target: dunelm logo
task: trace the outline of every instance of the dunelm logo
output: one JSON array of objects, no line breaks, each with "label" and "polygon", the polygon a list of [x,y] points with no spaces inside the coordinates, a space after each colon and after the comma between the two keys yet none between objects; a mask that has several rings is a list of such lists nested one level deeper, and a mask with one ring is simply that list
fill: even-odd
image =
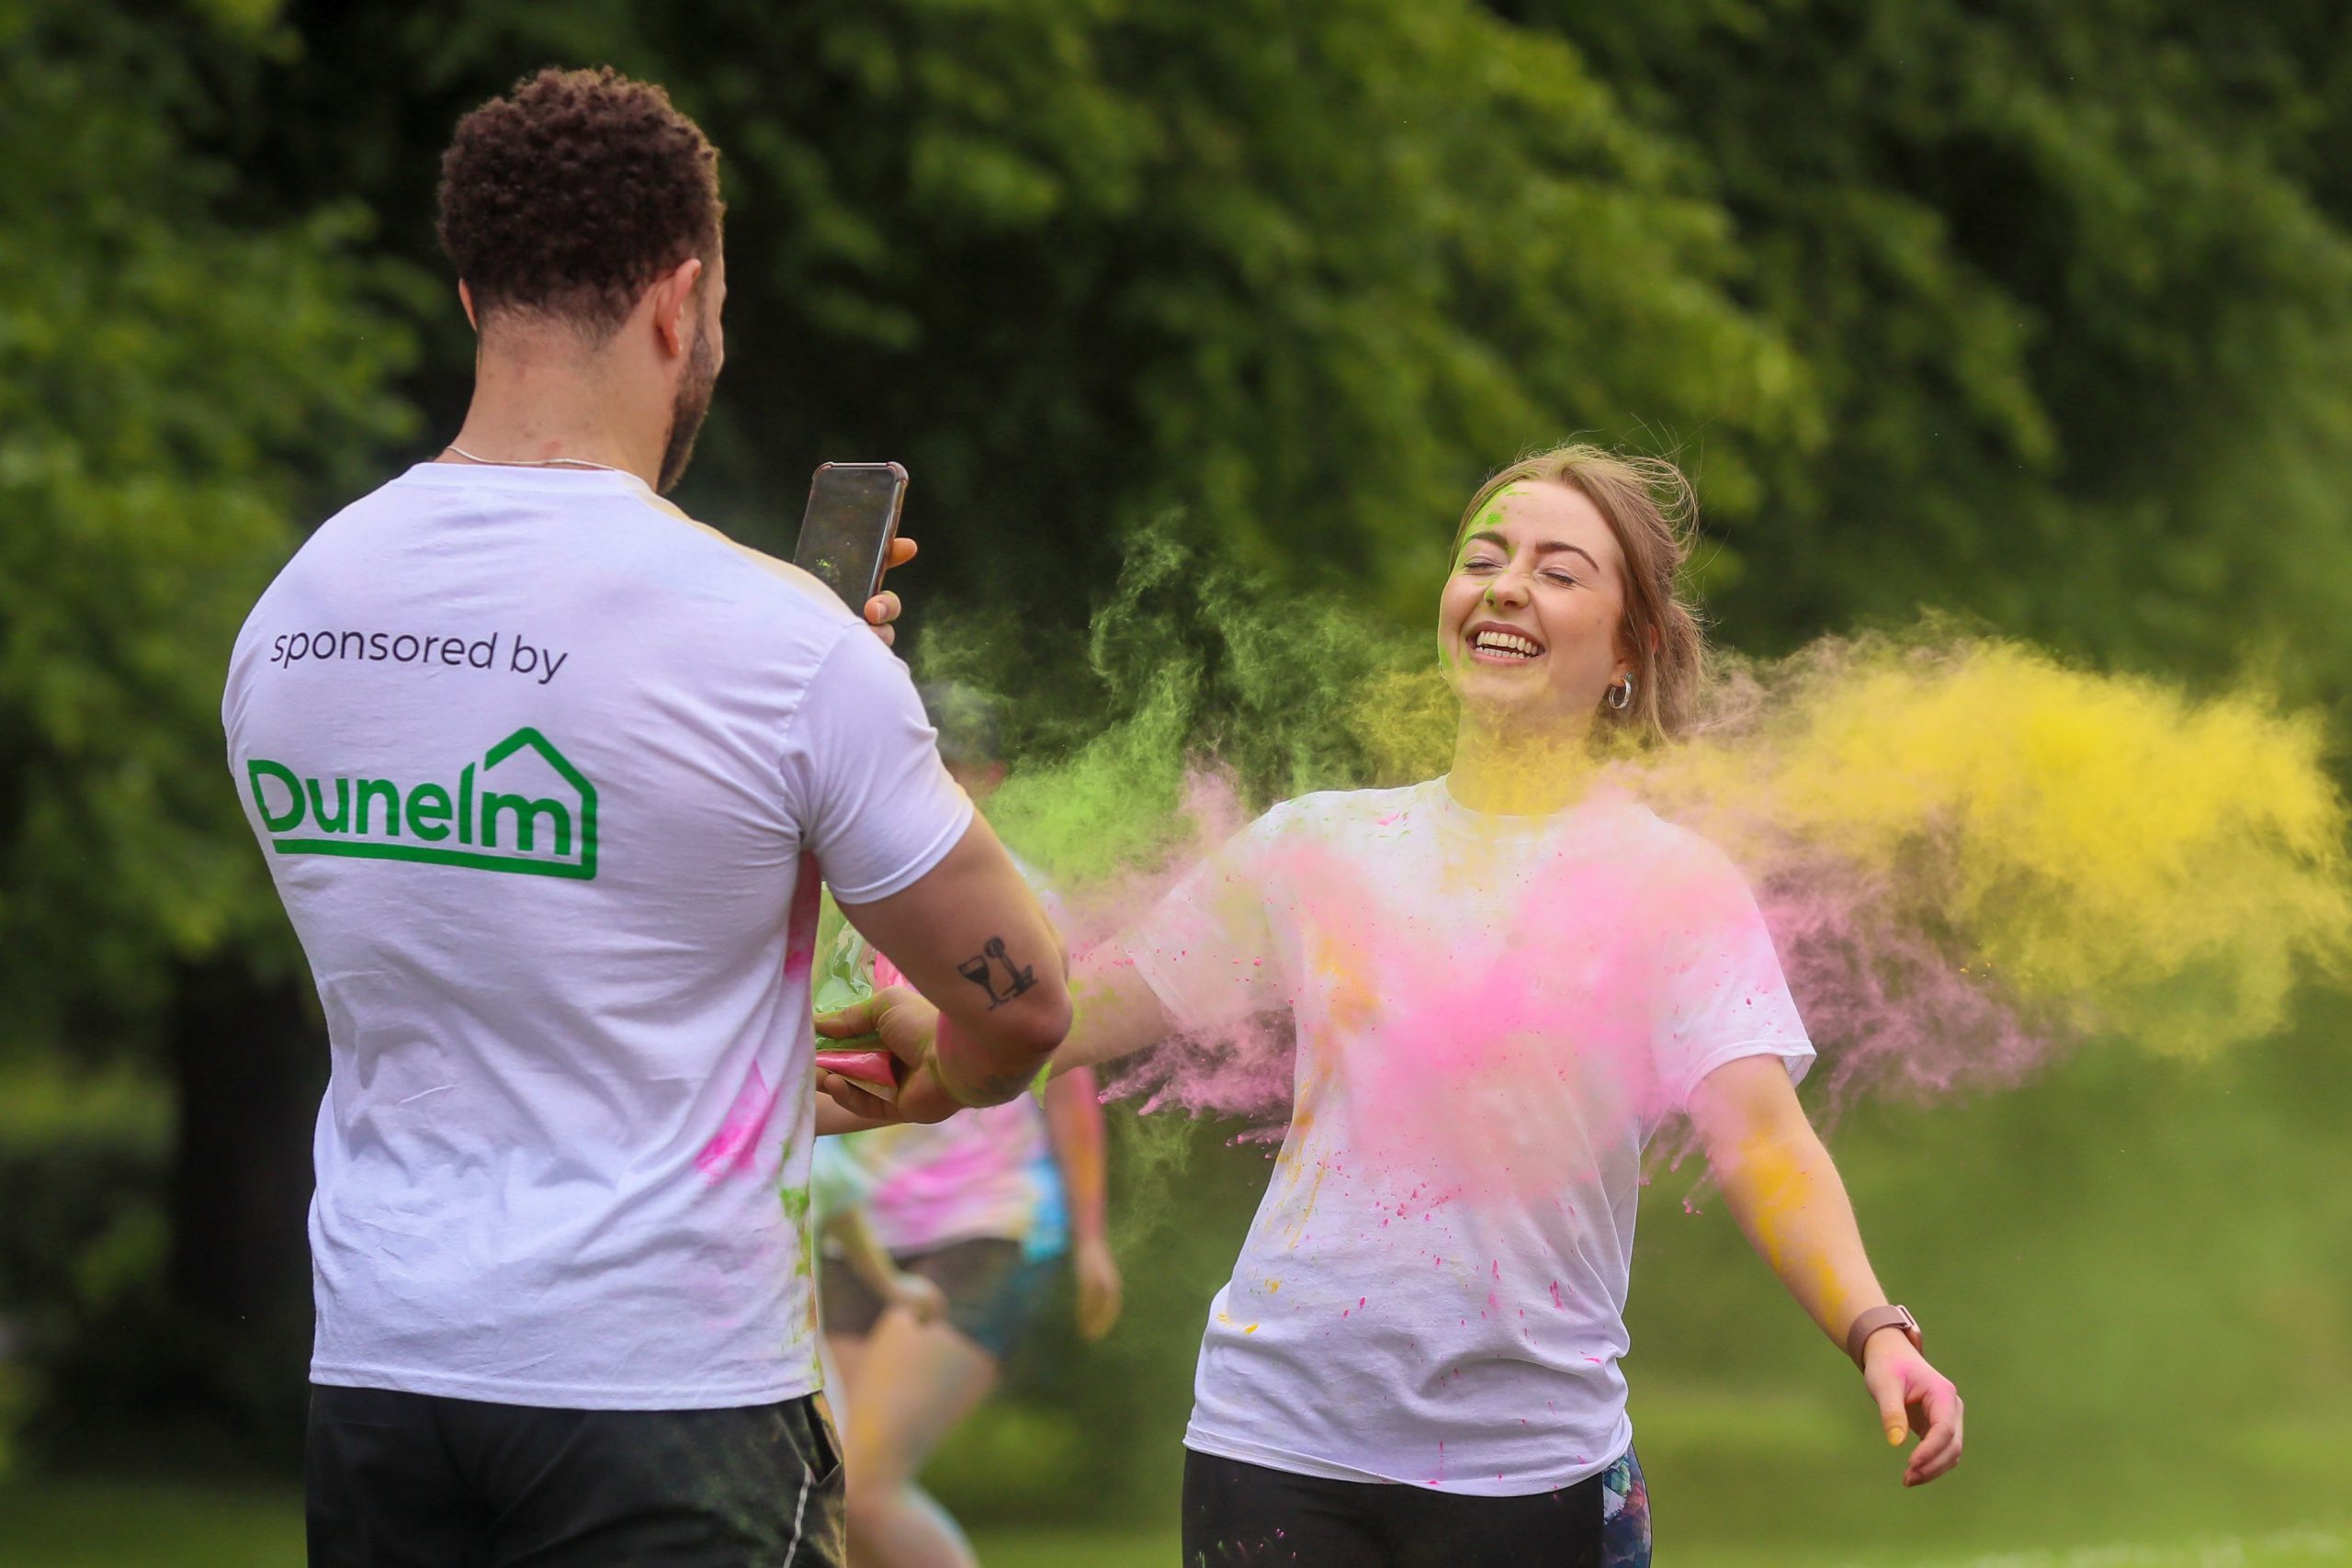
[{"label": "dunelm logo", "polygon": [[596,861],[596,790],[585,776],[536,729],[526,726],[490,749],[479,763],[465,764],[452,784],[361,777],[305,778],[277,761],[256,758],[247,763],[254,798],[275,852],[421,862],[504,873],[594,879]]}]

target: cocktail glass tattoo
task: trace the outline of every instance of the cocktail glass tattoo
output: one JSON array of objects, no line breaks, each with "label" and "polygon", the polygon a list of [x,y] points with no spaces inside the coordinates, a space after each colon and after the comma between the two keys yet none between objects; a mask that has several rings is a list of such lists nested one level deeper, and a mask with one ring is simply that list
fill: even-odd
[{"label": "cocktail glass tattoo", "polygon": [[[958,964],[958,971],[967,979],[986,989],[990,996],[990,1010],[1024,993],[1035,985],[1034,966],[1017,966],[1009,959],[1003,939],[992,936],[985,944],[982,953]],[[1000,989],[998,967],[1003,971],[1003,988]]]}]

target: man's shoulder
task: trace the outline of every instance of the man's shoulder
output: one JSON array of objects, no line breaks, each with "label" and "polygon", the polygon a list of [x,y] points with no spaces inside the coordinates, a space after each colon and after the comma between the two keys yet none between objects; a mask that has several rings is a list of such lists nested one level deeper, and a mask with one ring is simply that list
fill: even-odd
[{"label": "man's shoulder", "polygon": [[[724,648],[763,668],[777,660],[806,669],[821,664],[865,623],[816,578],[793,564],[736,540],[636,483],[562,493],[499,482],[466,482],[474,473],[461,467],[424,464],[412,468],[347,503],[311,533],[258,596],[237,639],[241,649],[273,614],[349,617],[365,607],[431,597],[445,588],[463,596],[493,579],[583,615],[628,624],[661,646],[680,638],[698,649]],[[531,554],[537,569],[516,581],[511,571],[517,548]],[[519,532],[498,527],[509,509]]]},{"label": "man's shoulder", "polygon": [[862,626],[859,617],[828,587],[798,566],[741,542],[713,525],[695,518],[664,499],[646,493],[639,502],[678,530],[681,541],[690,541],[695,564],[710,573],[715,585],[729,588],[750,598],[769,600],[779,605],[843,626]]},{"label": "man's shoulder", "polygon": [[701,598],[736,598],[851,626],[861,623],[836,595],[804,570],[736,539],[626,476],[596,476],[610,480],[609,489],[552,492],[503,473],[490,479],[469,466],[426,463],[413,467],[349,503],[320,527],[305,549],[331,553],[340,547],[358,544],[375,525],[400,522],[458,493],[474,508],[495,514],[504,501],[524,516],[572,513],[588,525],[577,529],[571,558],[600,554],[617,570],[642,570],[650,559],[659,561],[658,581],[689,580]]}]

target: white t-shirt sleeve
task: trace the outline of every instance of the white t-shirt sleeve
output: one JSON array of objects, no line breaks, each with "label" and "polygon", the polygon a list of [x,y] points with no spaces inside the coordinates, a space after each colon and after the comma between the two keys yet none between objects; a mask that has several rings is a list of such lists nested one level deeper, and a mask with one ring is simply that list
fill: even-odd
[{"label": "white t-shirt sleeve", "polygon": [[933,868],[958,841],[971,821],[973,806],[939,760],[933,731],[905,666],[870,634],[848,630],[819,666],[786,733],[781,769],[788,807],[802,828],[802,840],[840,903],[866,903],[902,891]]},{"label": "white t-shirt sleeve", "polygon": [[1284,808],[1278,806],[1190,871],[1120,942],[1128,957],[1175,1022],[1186,1032],[1215,1030],[1292,1002],[1267,917],[1267,862]]},{"label": "white t-shirt sleeve", "polygon": [[1801,1079],[1815,1056],[1760,910],[1743,876],[1728,859],[1711,846],[1696,844],[1656,886],[1660,922],[1657,996],[1652,1039],[1661,1114],[1686,1111],[1691,1092],[1707,1075],[1730,1061],[1768,1054],[1784,1059],[1792,1079]]}]

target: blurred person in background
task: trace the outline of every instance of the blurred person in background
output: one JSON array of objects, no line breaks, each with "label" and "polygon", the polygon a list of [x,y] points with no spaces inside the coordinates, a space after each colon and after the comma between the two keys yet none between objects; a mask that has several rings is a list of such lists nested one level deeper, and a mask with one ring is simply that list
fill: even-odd
[{"label": "blurred person in background", "polygon": [[634,1562],[838,1564],[842,1559],[841,1464],[820,1387],[806,1195],[813,1139],[808,985],[821,877],[856,928],[951,1019],[931,1064],[941,1105],[993,1106],[1023,1094],[1068,1024],[1063,952],[1035,895],[941,762],[910,677],[888,649],[888,596],[853,612],[806,573],[737,545],[661,499],[684,469],[723,360],[724,272],[717,152],[661,89],[605,72],[546,71],[464,118],[443,163],[440,231],[479,343],[474,399],[451,446],[326,521],[263,593],[235,645],[223,709],[232,772],[322,1000],[333,1070],[317,1124],[311,1233],[317,1312],[307,1457],[309,1560],[322,1568]]},{"label": "blurred person in background", "polygon": [[[820,1135],[813,1149],[807,1195],[810,1226],[820,1242],[821,1269],[846,1269],[886,1311],[901,1312],[920,1325],[937,1322],[946,1313],[946,1297],[936,1282],[900,1267],[876,1237],[865,1212],[871,1187],[865,1172],[842,1137]],[[846,1439],[848,1423],[841,1392],[844,1382],[826,1337],[820,1333],[818,1352],[837,1431]],[[798,1193],[788,1189],[783,1195],[787,1204],[797,1206]]]},{"label": "blurred person in background", "polygon": [[[848,1526],[852,1561],[861,1568],[961,1568],[977,1561],[956,1523],[917,1482],[931,1454],[997,1385],[1008,1359],[1041,1308],[1065,1252],[1074,1271],[1077,1325],[1084,1340],[1101,1339],[1120,1313],[1122,1280],[1107,1242],[1104,1121],[1093,1072],[1083,1068],[1057,1077],[1041,1093],[930,1125],[894,1124],[829,1139],[863,1171],[865,1221],[897,1266],[944,1292],[944,1315],[933,1322],[884,1296],[864,1272],[827,1268],[821,1289],[826,1341],[843,1379],[841,1400],[847,1454]],[[997,711],[989,697],[968,686],[937,682],[920,689],[948,772],[975,801],[984,805],[1006,777]],[[1059,926],[1064,912],[1038,873],[1015,859]],[[904,983],[886,957],[873,963],[876,987]]]},{"label": "blurred person in background", "polygon": [[[1448,1568],[1460,1562],[1638,1568],[1651,1560],[1648,1503],[1620,1370],[1644,1145],[1668,1120],[1687,1116],[1735,1217],[1791,1295],[1853,1360],[1890,1446],[1917,1432],[1904,1483],[1934,1481],[1962,1457],[1962,1401],[1872,1273],[1844,1186],[1793,1090],[1814,1055],[1760,913],[1739,871],[1714,846],[1650,813],[1597,763],[1679,733],[1697,706],[1706,652],[1697,615],[1679,592],[1694,504],[1672,466],[1570,446],[1506,468],[1465,508],[1439,600],[1438,651],[1460,708],[1452,772],[1410,788],[1313,794],[1275,807],[1191,873],[1137,925],[1080,961],[1080,1013],[1055,1070],[1073,1070],[1177,1037],[1229,1038],[1262,1013],[1288,1013],[1298,1038],[1294,1112],[1268,1189],[1203,1337],[1186,1444],[1182,1535],[1187,1568],[1279,1563],[1308,1568]],[[877,1032],[904,1060],[927,1060],[931,1008],[905,989],[882,992],[820,1027]],[[847,1111],[883,1111],[854,1082],[829,1076],[824,1087]],[[924,1098],[919,1066],[901,1097]]]}]

